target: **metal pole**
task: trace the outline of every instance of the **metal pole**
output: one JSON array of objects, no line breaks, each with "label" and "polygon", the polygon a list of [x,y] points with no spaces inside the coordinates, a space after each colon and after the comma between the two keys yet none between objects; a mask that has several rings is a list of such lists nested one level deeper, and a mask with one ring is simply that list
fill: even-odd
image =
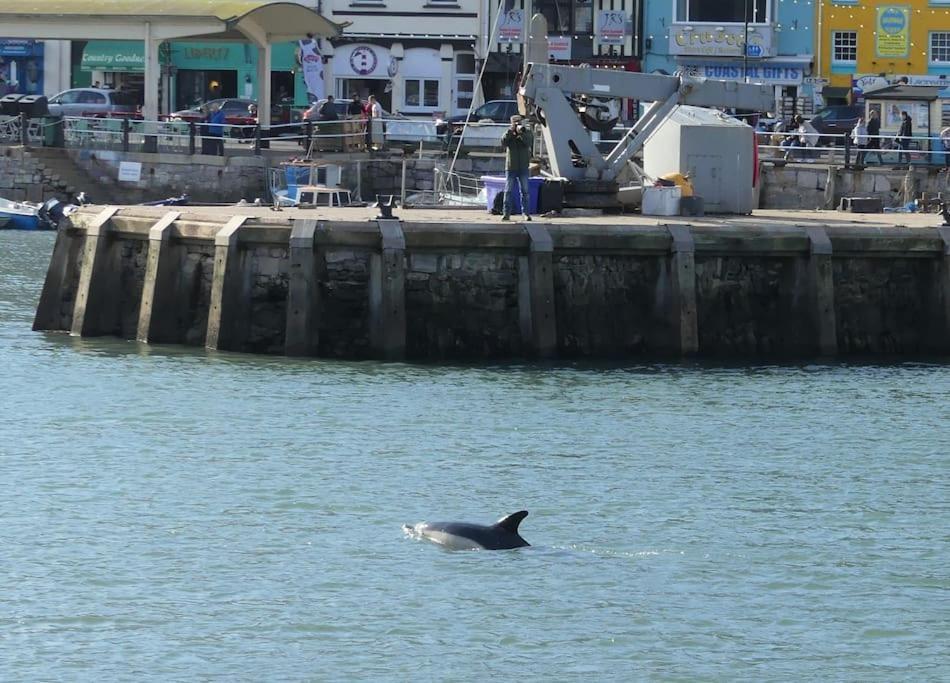
[{"label": "metal pole", "polygon": [[749,82],[747,69],[748,63],[748,48],[749,26],[749,0],[745,0],[744,5],[744,32],[742,45],[743,53],[743,82],[747,83]]}]

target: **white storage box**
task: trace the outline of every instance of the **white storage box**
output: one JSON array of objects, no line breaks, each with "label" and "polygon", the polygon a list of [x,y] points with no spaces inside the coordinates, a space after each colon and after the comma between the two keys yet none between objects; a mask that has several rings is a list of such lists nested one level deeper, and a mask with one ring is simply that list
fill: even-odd
[{"label": "white storage box", "polygon": [[643,187],[641,211],[642,215],[665,216],[672,216],[679,215],[680,211],[681,188],[674,186],[662,186],[658,187]]}]

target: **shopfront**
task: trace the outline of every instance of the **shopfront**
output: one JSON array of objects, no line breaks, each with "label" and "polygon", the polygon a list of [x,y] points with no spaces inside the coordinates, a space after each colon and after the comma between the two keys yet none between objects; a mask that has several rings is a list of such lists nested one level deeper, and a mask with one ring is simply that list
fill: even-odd
[{"label": "shopfront", "polygon": [[0,39],[0,95],[13,93],[38,95],[44,93],[44,42],[24,39]]},{"label": "shopfront", "polygon": [[132,92],[138,101],[142,103],[144,96],[144,49],[142,41],[89,41],[84,47],[80,64],[80,71],[88,75],[87,83],[91,86],[126,90]]},{"label": "shopfront", "polygon": [[[332,70],[334,81],[332,90],[338,98],[348,99],[358,94],[363,101],[370,95],[374,95],[385,111],[393,111],[393,81],[399,70],[399,65],[387,47],[365,43],[337,45],[332,60]],[[414,101],[422,103],[426,102],[425,78],[421,75],[417,82],[419,87],[414,90]],[[424,103],[415,106],[422,107]]]}]

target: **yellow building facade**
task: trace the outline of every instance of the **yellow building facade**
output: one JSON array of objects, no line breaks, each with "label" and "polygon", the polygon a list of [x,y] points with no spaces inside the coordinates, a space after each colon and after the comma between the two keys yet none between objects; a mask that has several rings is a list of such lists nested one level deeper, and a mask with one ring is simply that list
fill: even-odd
[{"label": "yellow building facade", "polygon": [[894,82],[906,76],[911,83],[924,84],[938,83],[945,78],[950,85],[950,0],[816,0],[816,37],[814,73],[827,81],[832,88],[850,88],[874,81]]}]

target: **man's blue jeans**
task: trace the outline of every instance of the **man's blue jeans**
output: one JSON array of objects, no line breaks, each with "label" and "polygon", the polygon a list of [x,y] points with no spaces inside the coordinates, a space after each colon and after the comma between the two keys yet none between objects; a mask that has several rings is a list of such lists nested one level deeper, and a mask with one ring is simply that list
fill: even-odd
[{"label": "man's blue jeans", "polygon": [[522,213],[526,215],[529,213],[529,206],[528,171],[507,170],[506,173],[506,178],[504,208],[504,215],[508,216],[513,212],[514,198],[513,194],[516,181],[520,188]]}]

